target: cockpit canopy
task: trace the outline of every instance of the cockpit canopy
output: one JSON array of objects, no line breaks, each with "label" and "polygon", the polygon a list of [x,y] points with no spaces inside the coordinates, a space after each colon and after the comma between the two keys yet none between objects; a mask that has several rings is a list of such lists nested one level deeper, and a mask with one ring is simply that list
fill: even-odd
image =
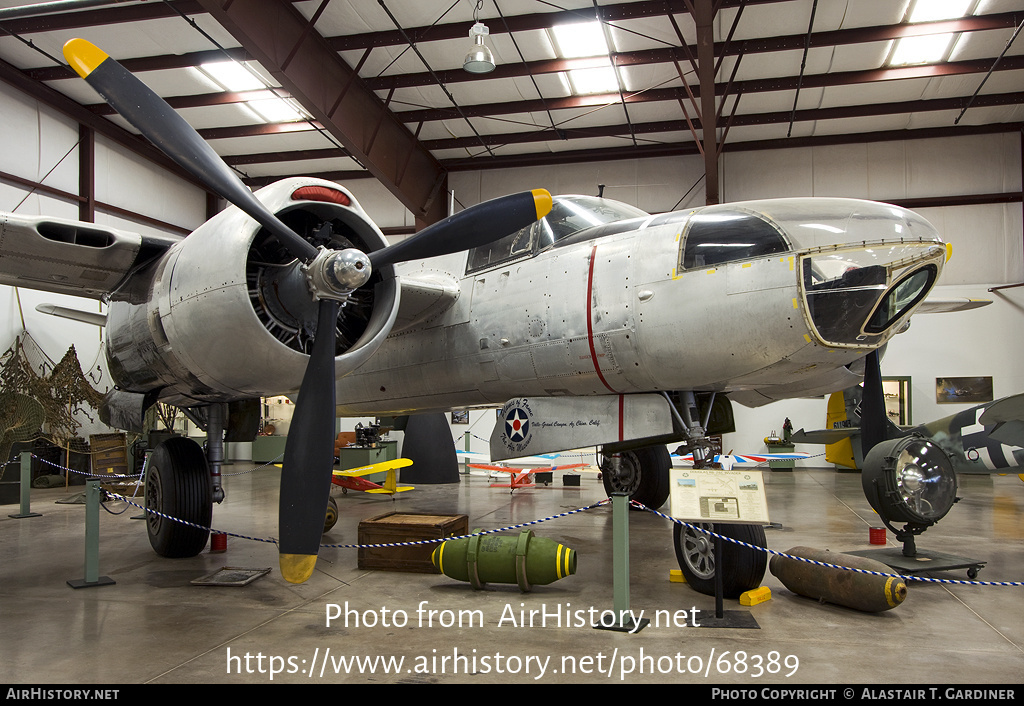
[{"label": "cockpit canopy", "polygon": [[[493,243],[473,249],[470,253],[467,271],[474,272],[491,266],[521,258],[556,245],[568,244],[571,236],[587,230],[587,239],[635,229],[651,216],[645,212],[623,203],[597,197],[572,195],[574,196],[554,196],[552,210],[542,219]],[[600,226],[610,229],[606,232]]]}]

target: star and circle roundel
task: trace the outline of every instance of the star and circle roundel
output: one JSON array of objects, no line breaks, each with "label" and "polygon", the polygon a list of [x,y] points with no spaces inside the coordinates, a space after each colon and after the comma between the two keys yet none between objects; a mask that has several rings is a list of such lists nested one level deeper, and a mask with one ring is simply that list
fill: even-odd
[{"label": "star and circle roundel", "polygon": [[505,433],[508,439],[512,442],[521,442],[525,440],[529,434],[530,420],[528,415],[524,409],[520,407],[514,407],[506,412],[504,423],[505,423]]}]

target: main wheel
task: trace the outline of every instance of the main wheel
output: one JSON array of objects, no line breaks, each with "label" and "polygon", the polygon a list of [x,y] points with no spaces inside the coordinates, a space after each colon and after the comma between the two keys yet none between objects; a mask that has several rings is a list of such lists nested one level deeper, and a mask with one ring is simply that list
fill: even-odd
[{"label": "main wheel", "polygon": [[715,555],[715,538],[699,529],[714,531],[720,535],[756,546],[767,547],[763,526],[751,524],[721,524],[701,523],[691,526],[675,523],[673,533],[677,561],[688,584],[698,592],[708,595],[715,595],[715,573],[718,567],[723,567],[723,598],[737,598],[744,592],[758,587],[763,579],[767,563],[767,553],[723,539],[721,561]]},{"label": "main wheel", "polygon": [[[159,444],[150,457],[145,486],[147,532],[152,547],[159,555],[172,558],[188,557],[198,555],[207,544],[212,516],[212,499],[211,484],[205,455],[198,443],[183,437],[173,437]],[[175,518],[192,524],[186,524],[168,518]]]},{"label": "main wheel", "polygon": [[603,459],[601,469],[603,484],[606,492],[610,495],[614,493],[628,493],[631,499],[641,503],[650,509],[656,509],[665,503],[669,494],[669,472],[671,461],[668,451],[664,446],[655,446],[609,455]]}]

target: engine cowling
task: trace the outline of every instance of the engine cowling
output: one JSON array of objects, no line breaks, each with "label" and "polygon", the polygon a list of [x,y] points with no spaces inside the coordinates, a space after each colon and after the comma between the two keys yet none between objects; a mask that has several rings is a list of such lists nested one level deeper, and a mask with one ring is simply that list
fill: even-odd
[{"label": "engine cowling", "polygon": [[[147,290],[114,298],[108,312],[107,356],[111,372],[120,389],[140,393],[158,392],[159,400],[186,406],[202,403],[293,392],[299,388],[315,332],[317,305],[310,295],[302,269],[273,236],[237,208],[229,207],[171,248],[149,268]],[[257,192],[257,197],[295,231],[315,244],[337,249],[353,247],[368,253],[386,247],[387,241],[348,191],[331,182],[309,178],[282,180]],[[392,266],[374,272],[368,284],[353,292],[340,308],[335,365],[337,378],[360,366],[388,336],[397,314],[400,288]]]}]

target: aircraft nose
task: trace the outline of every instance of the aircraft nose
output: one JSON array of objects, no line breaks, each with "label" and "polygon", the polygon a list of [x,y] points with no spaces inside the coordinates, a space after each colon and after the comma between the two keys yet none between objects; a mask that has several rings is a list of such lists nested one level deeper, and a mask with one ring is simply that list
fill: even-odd
[{"label": "aircraft nose", "polygon": [[842,347],[878,347],[889,339],[934,286],[944,261],[946,250],[941,243],[932,241],[866,244],[852,247],[820,248],[801,256],[801,287],[812,332],[826,345]]}]

